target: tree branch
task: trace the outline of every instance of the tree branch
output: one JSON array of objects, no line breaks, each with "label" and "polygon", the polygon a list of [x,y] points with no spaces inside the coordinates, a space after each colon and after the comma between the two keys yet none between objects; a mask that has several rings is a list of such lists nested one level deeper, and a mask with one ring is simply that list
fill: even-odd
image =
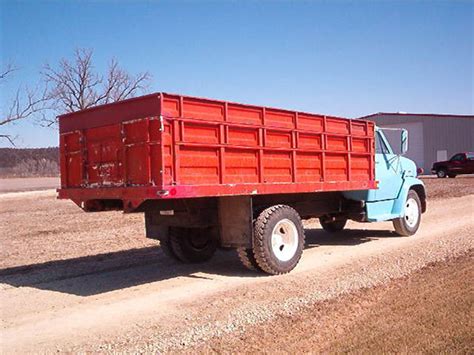
[{"label": "tree branch", "polygon": [[[37,91],[26,90],[22,96],[19,89],[11,104],[10,109],[5,117],[0,119],[0,126],[33,116],[39,116],[39,123],[44,126],[54,126],[57,122],[56,114],[61,114],[73,112],[104,104],[122,100],[135,96],[146,89],[151,79],[150,73],[146,72],[132,75],[120,67],[116,59],[112,59],[105,74],[102,75],[96,71],[93,62],[93,51],[89,49],[76,49],[71,60],[63,58],[54,66],[47,64],[43,66],[41,73],[45,88],[40,96]],[[17,69],[10,65],[0,72],[0,80],[6,77],[13,71]],[[51,112],[55,114],[53,118]]]},{"label": "tree branch", "polygon": [[12,63],[8,63],[5,68],[2,69],[2,71],[0,71],[0,80],[5,79],[13,72],[17,70],[17,69]]},{"label": "tree branch", "polygon": [[16,146],[14,142],[14,137],[13,139],[11,135],[0,134],[0,138],[2,138],[8,140],[9,142],[12,146]]}]

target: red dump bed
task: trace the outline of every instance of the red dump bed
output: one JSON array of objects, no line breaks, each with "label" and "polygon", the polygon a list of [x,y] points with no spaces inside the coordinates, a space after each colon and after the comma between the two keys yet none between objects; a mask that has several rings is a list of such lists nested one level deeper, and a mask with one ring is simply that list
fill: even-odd
[{"label": "red dump bed", "polygon": [[370,121],[356,120],[263,107],[161,93],[157,93],[61,116],[59,120],[60,129],[61,179],[60,198],[69,198],[80,204],[88,201],[106,199],[123,200],[125,209],[133,209],[146,199],[179,198],[231,195],[287,193],[370,189],[375,188],[374,173],[374,123]]}]

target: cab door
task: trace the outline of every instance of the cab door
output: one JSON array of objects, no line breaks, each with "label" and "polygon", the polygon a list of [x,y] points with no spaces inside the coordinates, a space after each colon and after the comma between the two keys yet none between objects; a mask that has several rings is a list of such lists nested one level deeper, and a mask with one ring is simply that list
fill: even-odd
[{"label": "cab door", "polygon": [[469,174],[474,174],[474,153],[468,153],[466,154],[467,162],[467,169],[466,173]]},{"label": "cab door", "polygon": [[450,173],[459,174],[463,174],[467,173],[467,160],[465,154],[461,153],[454,155],[451,159],[449,163],[449,167]]},{"label": "cab door", "polygon": [[398,195],[403,183],[402,169],[399,155],[394,154],[394,153],[381,129],[376,129],[375,146],[376,150],[375,159],[375,176],[378,183],[378,188],[375,192],[375,196],[376,200],[388,200],[397,198]]}]

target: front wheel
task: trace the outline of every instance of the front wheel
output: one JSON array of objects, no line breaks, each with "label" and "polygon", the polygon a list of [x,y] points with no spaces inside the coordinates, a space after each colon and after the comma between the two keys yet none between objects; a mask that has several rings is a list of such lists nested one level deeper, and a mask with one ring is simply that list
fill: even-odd
[{"label": "front wheel", "polygon": [[332,220],[322,217],[319,220],[323,230],[329,233],[335,233],[343,230],[347,222],[347,219],[344,219]]},{"label": "front wheel", "polygon": [[421,220],[421,203],[420,199],[418,195],[414,190],[410,190],[408,194],[406,202],[404,207],[403,216],[397,219],[393,220],[393,223],[396,233],[401,236],[408,236],[412,235],[416,233],[419,227]]},{"label": "front wheel", "polygon": [[443,169],[441,169],[436,172],[438,173],[436,173],[438,178],[446,178],[447,174],[445,170]]},{"label": "front wheel", "polygon": [[297,212],[291,207],[284,205],[275,205],[264,210],[257,218],[254,225],[253,252],[256,262],[261,270],[267,273],[275,275],[287,273],[296,267],[302,255],[305,240],[304,231],[301,219]]}]

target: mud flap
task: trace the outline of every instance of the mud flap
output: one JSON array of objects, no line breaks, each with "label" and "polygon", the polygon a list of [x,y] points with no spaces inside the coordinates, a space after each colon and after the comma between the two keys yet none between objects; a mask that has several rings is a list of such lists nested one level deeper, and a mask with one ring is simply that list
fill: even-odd
[{"label": "mud flap", "polygon": [[235,248],[240,247],[251,248],[253,230],[252,219],[252,198],[249,196],[229,196],[227,197],[220,197],[218,201],[219,227],[219,231],[222,247],[230,247]]},{"label": "mud flap", "polygon": [[146,237],[152,239],[160,240],[161,239],[168,239],[169,230],[169,226],[156,223],[155,224],[155,219],[153,218],[153,214],[157,212],[149,211],[145,211],[145,219]]}]

